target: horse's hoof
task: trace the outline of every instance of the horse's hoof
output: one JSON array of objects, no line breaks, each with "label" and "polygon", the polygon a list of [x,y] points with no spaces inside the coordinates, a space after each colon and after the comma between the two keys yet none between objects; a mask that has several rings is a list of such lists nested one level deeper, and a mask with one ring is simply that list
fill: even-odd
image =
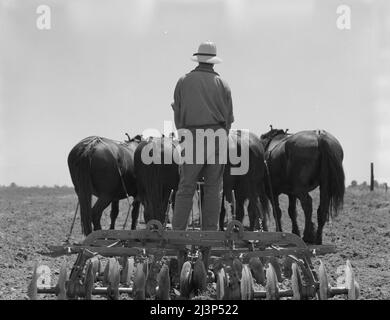
[{"label": "horse's hoof", "polygon": [[305,243],[310,244],[317,244],[317,240],[315,236],[311,235],[307,236],[309,235],[304,235],[303,240]]},{"label": "horse's hoof", "polygon": [[302,236],[300,234],[300,231],[296,229],[294,229],[293,228],[292,233],[298,236],[298,237]]}]

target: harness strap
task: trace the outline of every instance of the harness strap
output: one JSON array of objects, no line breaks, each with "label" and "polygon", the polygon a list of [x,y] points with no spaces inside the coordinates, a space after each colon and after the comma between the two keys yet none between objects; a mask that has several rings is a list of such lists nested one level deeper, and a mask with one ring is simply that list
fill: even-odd
[{"label": "harness strap", "polygon": [[[273,150],[281,144],[281,143],[286,141],[289,137],[290,136],[286,136],[273,146],[270,150],[266,152],[268,156],[267,155],[267,159],[269,158]],[[267,149],[271,143],[273,139],[272,137],[270,140],[270,141],[266,147]]]}]

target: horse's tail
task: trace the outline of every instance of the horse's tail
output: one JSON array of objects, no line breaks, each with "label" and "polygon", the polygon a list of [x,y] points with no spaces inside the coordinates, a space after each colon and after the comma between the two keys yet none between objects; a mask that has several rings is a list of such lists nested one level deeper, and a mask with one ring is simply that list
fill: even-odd
[{"label": "horse's tail", "polygon": [[270,203],[269,199],[266,194],[265,183],[267,182],[267,178],[266,171],[264,172],[264,176],[259,186],[259,197],[260,201],[261,209],[265,217],[269,219],[270,217]]},{"label": "horse's tail", "polygon": [[144,185],[147,201],[147,211],[145,218],[145,222],[152,219],[157,219],[162,223],[164,222],[159,219],[162,212],[166,212],[166,208],[163,208],[163,180],[161,174],[161,169],[156,164],[152,164],[149,166],[149,170],[146,170]]},{"label": "horse's tail", "polygon": [[266,194],[266,184],[268,180],[266,166],[265,161],[264,163],[265,158],[264,153],[265,153],[260,140],[256,136],[252,134],[251,138],[255,141],[250,146],[251,151],[253,155],[255,165],[254,166],[256,181],[256,190],[257,194],[256,197],[259,197],[261,209],[264,218],[270,218],[270,203],[269,199]]},{"label": "horse's tail", "polygon": [[68,164],[72,179],[80,204],[81,226],[83,234],[87,235],[92,232],[92,213],[91,202],[92,194],[91,169],[91,154],[93,151],[93,145],[91,145],[92,141],[91,141],[86,145],[82,146],[82,150],[73,149],[68,157]]},{"label": "horse's tail", "polygon": [[154,163],[146,164],[143,162],[142,157],[143,149],[147,146],[148,142],[141,142],[138,146],[135,155],[135,167],[137,186],[138,195],[144,205],[144,215],[145,223],[152,219],[156,219],[161,221],[161,213],[166,211],[166,208],[163,208],[164,198],[164,187],[163,185],[164,181],[162,173],[163,165]]},{"label": "horse's tail", "polygon": [[343,204],[345,189],[345,176],[342,163],[342,156],[338,155],[336,150],[331,148],[331,142],[328,136],[324,134],[320,134],[319,139],[319,148],[321,156],[321,161],[320,188],[326,189],[319,192],[325,191],[330,200],[328,210],[322,210],[323,214],[326,214],[326,219],[328,220],[329,216],[337,215],[342,208]]},{"label": "horse's tail", "polygon": [[256,203],[260,202],[260,207],[258,208],[261,220],[265,223],[270,219],[270,204],[269,199],[266,194],[265,184],[267,181],[266,170],[264,160],[264,154],[261,149],[260,152],[256,151],[255,153],[251,155],[251,162],[252,167],[250,170],[249,175],[250,183],[249,187],[250,201],[255,201]]}]

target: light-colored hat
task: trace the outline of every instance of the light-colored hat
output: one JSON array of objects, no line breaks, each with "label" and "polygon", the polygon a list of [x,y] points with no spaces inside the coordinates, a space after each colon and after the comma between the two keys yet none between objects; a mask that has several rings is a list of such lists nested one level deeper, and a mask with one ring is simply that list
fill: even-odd
[{"label": "light-colored hat", "polygon": [[222,58],[221,60],[217,55],[217,51],[216,46],[213,42],[209,41],[205,41],[207,42],[204,42],[199,45],[198,52],[193,54],[191,58],[192,61],[199,62],[213,64],[217,64],[222,62]]}]

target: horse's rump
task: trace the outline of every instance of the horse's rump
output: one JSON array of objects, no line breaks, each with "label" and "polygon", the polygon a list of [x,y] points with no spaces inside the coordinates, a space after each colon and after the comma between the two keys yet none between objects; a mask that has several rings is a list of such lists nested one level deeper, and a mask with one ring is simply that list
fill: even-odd
[{"label": "horse's rump", "polygon": [[90,171],[91,169],[91,162],[90,158],[93,151],[93,147],[99,142],[100,138],[92,136],[84,139],[77,144],[72,149],[68,156],[68,165],[72,181],[80,203],[81,223],[82,231],[85,236],[92,232],[92,224],[91,201],[93,190]]},{"label": "horse's rump", "polygon": [[[156,219],[163,223],[165,222],[165,214],[171,190],[177,191],[179,179],[178,166],[173,160],[174,145],[171,139],[166,138],[162,139],[158,138],[147,142],[141,142],[138,146],[135,152],[135,168],[137,184],[138,194],[141,201],[145,206],[144,215],[146,222],[152,219]],[[152,156],[153,151],[149,150],[160,150],[161,163],[157,163],[145,161],[145,157]],[[171,159],[165,162],[164,159]]]},{"label": "horse's rump", "polygon": [[117,200],[125,198],[126,194],[136,196],[136,188],[132,151],[124,145],[112,140],[106,138],[95,136],[91,136],[80,141],[70,152],[68,158],[69,171],[79,199],[83,233],[86,235],[92,231],[91,227],[92,219],[91,200],[92,194],[98,197],[103,196],[112,200]]}]

